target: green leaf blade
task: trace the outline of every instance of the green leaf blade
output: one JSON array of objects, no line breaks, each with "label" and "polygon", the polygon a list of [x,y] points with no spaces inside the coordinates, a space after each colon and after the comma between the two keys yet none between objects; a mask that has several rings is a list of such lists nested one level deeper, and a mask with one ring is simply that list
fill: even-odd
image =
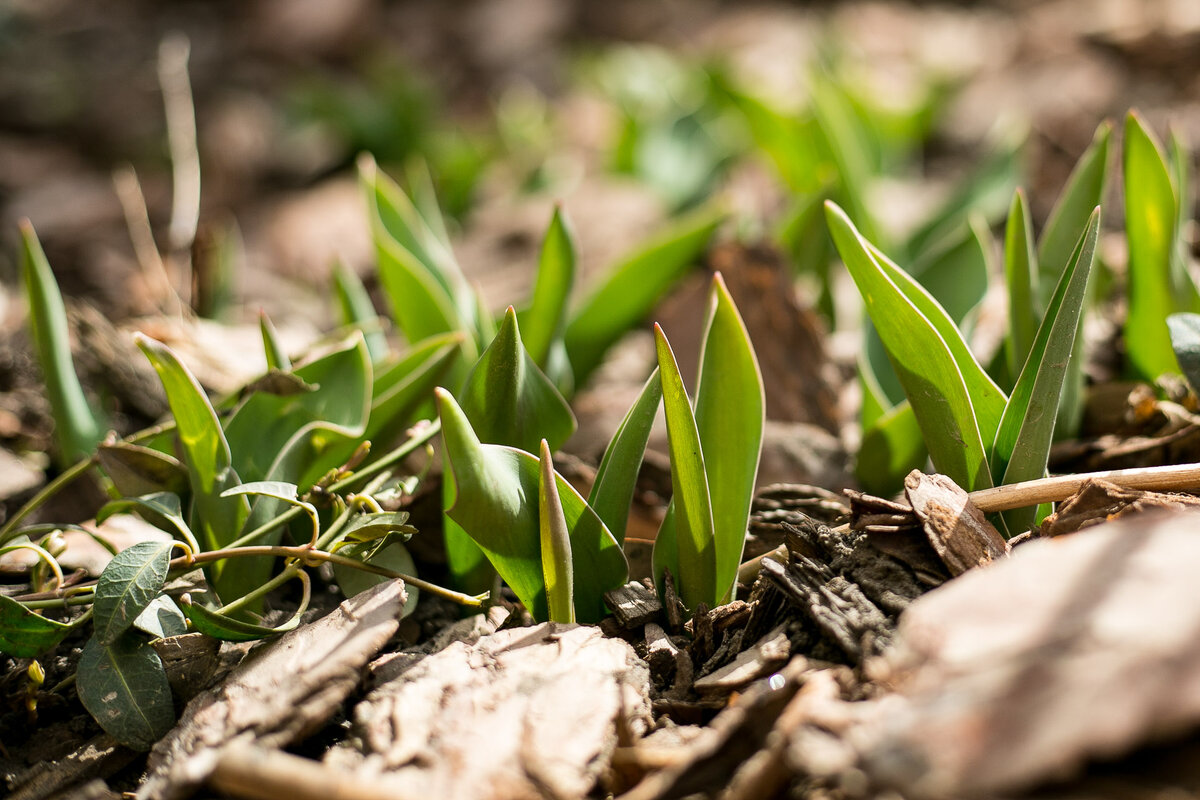
[{"label": "green leaf blade", "polygon": [[574,385],[579,388],[601,361],[608,348],[649,314],[655,304],[679,278],[683,276],[704,251],[725,215],[709,210],[703,210],[681,221],[625,257],[613,267],[571,316],[564,335],[566,350],[574,375]]},{"label": "green leaf blade", "polygon": [[[667,557],[665,563],[675,562],[678,566],[675,576],[682,600],[688,608],[694,609],[702,602],[714,606],[720,598],[717,589],[717,558],[713,514],[703,452],[698,427],[671,348],[661,329],[655,324],[655,335],[671,459],[674,558]],[[655,546],[669,547],[672,540],[661,540]],[[656,558],[656,578],[661,578],[657,565],[661,559]]]},{"label": "green leaf blade", "polygon": [[1030,209],[1024,192],[1019,189],[1014,193],[1006,228],[1005,243],[1005,273],[1008,296],[1009,333],[1005,341],[1005,353],[1010,375],[1018,375],[1034,342],[1038,326],[1034,301],[1037,296],[1039,273],[1037,255],[1033,246],[1033,230]]},{"label": "green leaf blade", "polygon": [[33,658],[58,644],[73,630],[72,626],[48,619],[27,608],[19,602],[5,595],[0,595],[0,651],[16,658]]},{"label": "green leaf blade", "polygon": [[103,425],[88,404],[71,358],[69,329],[64,302],[50,266],[32,226],[27,220],[21,223],[21,269],[29,304],[31,332],[54,420],[60,464],[64,466],[91,455],[103,436]]},{"label": "green leaf blade", "polygon": [[1161,374],[1178,371],[1165,320],[1166,315],[1177,308],[1171,284],[1170,264],[1176,236],[1177,200],[1160,144],[1135,113],[1131,112],[1126,118],[1124,159],[1126,232],[1129,253],[1128,276],[1128,314],[1124,330],[1130,368],[1141,378],[1152,382]]},{"label": "green leaf blade", "polygon": [[574,582],[570,537],[567,522],[557,488],[551,452],[544,438],[540,445],[538,497],[540,544],[542,570],[546,590],[549,621],[564,623],[575,623],[575,616],[573,588]]},{"label": "green leaf blade", "polygon": [[695,404],[695,421],[702,450],[714,529],[718,602],[731,595],[741,559],[760,458],[765,420],[765,392],[760,368],[749,334],[721,275],[717,272],[713,281],[701,352]]},{"label": "green leaf blade", "polygon": [[[990,455],[993,474],[1001,485],[1042,478],[1045,473],[1062,390],[1080,326],[1100,225],[1100,215],[1098,207],[1093,213],[1059,281],[1007,406]],[[1036,507],[1006,512],[1005,519],[1010,531],[1019,532],[1033,524]]]},{"label": "green leaf blade", "polygon": [[662,399],[662,386],[657,366],[613,436],[600,462],[588,501],[620,544],[624,543],[629,514],[637,479],[655,417]]},{"label": "green leaf blade", "polygon": [[555,342],[561,340],[565,326],[566,305],[574,281],[577,247],[563,210],[556,205],[540,251],[538,272],[530,307],[521,317],[521,328],[525,345],[534,361],[542,370],[548,370],[551,348]]},{"label": "green leaf blade", "polygon": [[77,684],[79,697],[88,711],[106,731],[122,744],[135,750],[145,751],[170,730],[175,721],[172,696],[166,673],[160,658],[152,647],[132,636],[124,636],[107,646],[92,638],[85,646],[79,662]]},{"label": "green leaf blade", "polygon": [[138,616],[161,591],[167,576],[173,544],[169,542],[140,542],[118,553],[104,569],[96,585],[93,608],[95,635],[100,645],[110,645],[131,626]]},{"label": "green leaf blade", "polygon": [[1174,351],[1182,372],[1194,392],[1200,391],[1200,364],[1200,314],[1190,313],[1177,313],[1169,316],[1167,321]]},{"label": "green leaf blade", "polygon": [[[990,443],[999,424],[1006,398],[976,362],[948,316],[913,280],[884,258],[878,258],[870,245],[862,239],[844,212],[832,203],[826,204],[827,218],[834,241],[866,304],[867,311],[880,334],[918,420],[935,466],[969,491],[992,486],[984,442],[985,431]],[[972,376],[970,390],[963,368]],[[977,416],[976,405],[987,416]]]},{"label": "green leaf blade", "polygon": [[1040,274],[1039,309],[1045,308],[1055,285],[1070,259],[1078,239],[1077,232],[1085,229],[1093,209],[1103,201],[1108,175],[1109,149],[1113,128],[1111,122],[1105,121],[1097,129],[1091,143],[1074,167],[1050,215],[1038,242],[1038,259]]}]

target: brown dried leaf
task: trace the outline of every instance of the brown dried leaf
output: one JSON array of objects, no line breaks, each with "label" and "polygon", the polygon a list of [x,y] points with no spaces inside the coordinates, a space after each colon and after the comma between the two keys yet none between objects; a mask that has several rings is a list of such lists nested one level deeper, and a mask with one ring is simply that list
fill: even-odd
[{"label": "brown dried leaf", "polygon": [[905,479],[905,494],[921,522],[934,549],[953,575],[957,576],[974,567],[984,565],[1007,555],[1010,549],[1004,539],[971,502],[968,493],[944,475],[926,475],[914,469]]}]

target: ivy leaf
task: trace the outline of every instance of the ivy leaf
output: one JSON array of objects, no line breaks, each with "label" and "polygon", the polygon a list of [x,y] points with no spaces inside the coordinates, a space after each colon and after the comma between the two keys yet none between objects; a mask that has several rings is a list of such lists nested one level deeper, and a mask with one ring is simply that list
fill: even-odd
[{"label": "ivy leaf", "polygon": [[171,597],[164,595],[159,595],[140,613],[133,623],[134,627],[157,638],[166,638],[187,633],[187,622],[185,617]]},{"label": "ivy leaf", "polygon": [[170,555],[174,545],[170,542],[142,542],[125,549],[113,557],[100,576],[95,591],[93,609],[95,637],[100,645],[110,645],[123,633],[162,590],[169,569]]},{"label": "ivy leaf", "polygon": [[258,640],[287,632],[298,627],[303,611],[307,609],[307,602],[303,603],[298,612],[282,624],[274,628],[260,625],[221,615],[191,600],[190,596],[184,595],[180,600],[180,608],[188,620],[197,631],[222,641],[241,642]]},{"label": "ivy leaf", "polygon": [[[403,541],[407,536],[389,535],[385,541],[373,540],[352,543],[338,548],[337,554],[385,568],[406,575],[416,575],[416,565]],[[333,570],[336,581],[346,597],[355,596],[391,578],[357,569],[334,562]],[[419,600],[420,590],[406,582],[405,589],[407,598],[401,616],[406,617],[414,611]]]},{"label": "ivy leaf", "polygon": [[72,631],[72,626],[48,619],[27,608],[19,602],[5,595],[0,594],[0,651],[17,658],[32,658],[61,642]]},{"label": "ivy leaf", "polygon": [[106,732],[122,744],[134,750],[145,751],[170,730],[175,721],[172,695],[163,664],[153,647],[134,636],[125,635],[104,646],[96,637],[89,640],[80,657],[77,675],[78,694],[84,706]]},{"label": "ivy leaf", "polygon": [[127,497],[166,492],[182,496],[188,489],[188,472],[179,461],[173,457],[150,448],[125,442],[116,442],[99,446],[98,457],[101,466],[112,481],[118,492]]}]

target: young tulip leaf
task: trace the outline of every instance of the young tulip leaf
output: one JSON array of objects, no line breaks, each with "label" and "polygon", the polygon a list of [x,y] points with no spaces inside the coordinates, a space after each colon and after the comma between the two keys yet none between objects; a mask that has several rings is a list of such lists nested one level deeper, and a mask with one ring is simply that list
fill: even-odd
[{"label": "young tulip leaf", "polygon": [[[402,541],[403,537],[390,537],[386,543],[374,540],[349,544],[338,549],[338,555],[366,562],[401,574],[415,576],[417,571],[412,557]],[[346,597],[353,597],[391,578],[336,563],[332,567],[335,579]],[[419,601],[420,589],[405,583],[406,600],[401,616],[408,616],[414,611]]]},{"label": "young tulip leaf", "polygon": [[831,203],[826,205],[828,222],[837,248],[864,298],[869,315],[878,330],[915,413],[936,468],[969,490],[991,487],[984,440],[992,442],[1007,399],[977,363],[949,317],[919,285],[864,241],[841,209]]},{"label": "young tulip leaf", "polygon": [[658,301],[678,279],[682,277],[705,249],[725,215],[705,210],[691,215],[627,256],[611,269],[571,317],[564,335],[565,346],[574,375],[574,385],[579,388],[601,361],[609,347],[646,317]]},{"label": "young tulip leaf", "polygon": [[126,635],[107,645],[94,638],[89,640],[81,655],[77,673],[78,695],[84,706],[106,732],[123,745],[135,750],[145,751],[170,730],[175,721],[173,701],[166,673],[161,660],[153,647],[133,636]]},{"label": "young tulip leaf", "polygon": [[[1100,216],[1098,207],[1090,219],[1052,297],[1029,354],[1006,407],[989,459],[997,486],[1041,478],[1045,474],[1061,391],[1081,320],[1099,230]],[[1014,533],[1028,529],[1034,522],[1036,506],[1004,513],[1006,525]]]},{"label": "young tulip leaf", "polygon": [[1177,313],[1168,316],[1167,321],[1173,348],[1179,365],[1193,392],[1200,393],[1200,341],[1200,315],[1192,313]]},{"label": "young tulip leaf", "polygon": [[[234,540],[238,536],[250,510],[245,498],[221,498],[221,492],[238,483],[228,444],[213,407],[195,379],[173,352],[164,345],[139,334],[136,341],[158,374],[166,393],[176,424],[176,431],[182,450],[182,459],[188,470],[193,504],[190,528],[196,533],[204,549],[215,550]],[[211,569],[218,593],[222,591],[220,564]],[[232,585],[224,587],[234,595],[249,591],[253,586]]]},{"label": "young tulip leaf", "polygon": [[1014,194],[1006,228],[1005,245],[1005,273],[1008,295],[1009,333],[1005,340],[1005,353],[1010,375],[1018,375],[1033,344],[1038,326],[1038,317],[1035,310],[1035,299],[1038,295],[1039,270],[1037,256],[1033,246],[1033,229],[1029,206],[1023,191],[1019,188]]},{"label": "young tulip leaf", "polygon": [[530,453],[537,450],[540,439],[547,438],[552,448],[559,448],[576,429],[576,420],[566,401],[534,361],[524,346],[515,311],[510,307],[505,314],[496,336],[472,369],[460,395],[462,408],[482,442],[512,446]]},{"label": "young tulip leaf", "polygon": [[97,452],[100,464],[119,493],[125,496],[135,496],[163,492],[167,492],[179,495],[187,492],[188,474],[186,469],[176,458],[147,447],[119,441],[100,445]]},{"label": "young tulip leaf", "polygon": [[[547,438],[553,447],[560,447],[575,430],[576,420],[569,406],[550,380],[538,367],[524,347],[515,311],[510,307],[506,313],[496,336],[469,373],[461,394],[463,411],[482,442],[514,447],[527,452],[535,450],[541,438]],[[491,581],[491,575],[483,555],[467,533],[450,520],[444,525],[448,563],[460,586],[468,591],[485,591]],[[444,509],[449,509],[454,502],[452,482],[448,481],[444,483]]]},{"label": "young tulip leaf", "polygon": [[877,418],[873,424],[863,432],[855,469],[855,473],[863,490],[875,495],[885,497],[895,494],[903,489],[904,477],[914,469],[920,469],[929,457],[920,426],[909,402],[905,400]]},{"label": "young tulip leaf", "polygon": [[548,617],[550,621],[564,623],[575,623],[571,545],[567,523],[558,491],[551,452],[544,438],[540,444],[538,500],[541,561],[547,599]]},{"label": "young tulip leaf", "polygon": [[373,384],[370,416],[362,438],[377,443],[391,441],[413,422],[415,415],[431,401],[433,389],[458,359],[465,333],[452,333],[431,337],[414,345],[393,365],[376,375]]},{"label": "young tulip leaf", "polygon": [[268,370],[275,370],[285,372],[291,370],[291,360],[281,342],[277,330],[266,314],[260,312],[260,327]]},{"label": "young tulip leaf", "polygon": [[5,595],[0,594],[0,652],[16,658],[32,658],[58,644],[73,630],[72,626],[48,619],[27,608],[19,602]]},{"label": "young tulip leaf", "polygon": [[1177,199],[1176,233],[1171,253],[1170,273],[1177,310],[1200,314],[1200,292],[1191,277],[1188,266],[1190,258],[1190,245],[1184,233],[1190,224],[1193,205],[1191,193],[1191,156],[1178,131],[1173,127],[1168,138],[1168,166]]},{"label": "young tulip leaf", "polygon": [[670,511],[661,528],[654,547],[654,575],[659,586],[664,569],[670,569],[677,582],[683,603],[694,610],[701,602],[715,606],[722,594],[717,585],[717,553],[710,488],[705,469],[705,458],[696,421],[673,353],[664,332],[655,324],[656,345],[671,458],[672,496]]},{"label": "young tulip leaf", "polygon": [[379,318],[368,292],[357,274],[339,261],[334,270],[334,290],[341,323],[348,326],[356,326],[363,331],[367,347],[373,362],[379,362],[387,357],[389,350],[386,337],[379,325]]},{"label": "young tulip leaf", "polygon": [[635,486],[649,437],[662,397],[662,386],[659,376],[659,371],[656,367],[611,440],[598,467],[588,502],[604,522],[619,544],[623,545]]},{"label": "young tulip leaf", "polygon": [[1177,200],[1160,145],[1134,112],[1127,116],[1125,129],[1124,172],[1126,228],[1128,246],[1128,313],[1124,331],[1130,367],[1142,379],[1153,381],[1161,374],[1178,371],[1165,321],[1166,315],[1177,308],[1170,273],[1176,234]]},{"label": "young tulip leaf", "polygon": [[734,590],[737,569],[740,564],[760,457],[765,417],[765,397],[762,376],[748,332],[721,275],[717,272],[713,280],[707,319],[702,340],[694,414],[703,456],[715,536],[717,602],[722,602]]},{"label": "young tulip leaf", "polygon": [[182,513],[179,495],[168,492],[157,492],[144,495],[117,499],[106,504],[96,513],[96,523],[101,524],[115,514],[135,510],[140,511],[147,520],[161,529],[176,536],[190,547],[194,553],[199,552],[201,548]]},{"label": "young tulip leaf", "polygon": [[[548,608],[541,559],[540,532],[537,502],[540,468],[538,459],[531,454],[509,447],[481,443],[463,412],[448,391],[436,390],[449,476],[457,489],[447,513],[480,546],[499,574],[538,620],[547,618]],[[576,616],[580,622],[597,622],[605,613],[602,594],[624,583],[628,570],[623,551],[601,520],[571,485],[556,473],[556,485],[570,533]]]},{"label": "young tulip leaf", "polygon": [[1105,121],[1097,129],[1091,143],[1074,167],[1048,219],[1038,242],[1038,261],[1040,273],[1037,313],[1040,318],[1060,277],[1078,241],[1078,232],[1084,229],[1092,212],[1103,200],[1107,183],[1109,146],[1113,127],[1111,122]]},{"label": "young tulip leaf", "polygon": [[536,283],[529,309],[520,316],[520,326],[524,343],[530,355],[540,368],[547,371],[552,347],[556,341],[560,341],[565,327],[566,304],[574,280],[576,257],[576,248],[573,236],[562,209],[556,206],[542,244]]},{"label": "young tulip leaf", "polygon": [[102,572],[96,585],[93,608],[95,639],[102,645],[112,645],[161,591],[167,576],[173,544],[169,542],[149,541],[133,545],[114,556]]},{"label": "young tulip leaf", "polygon": [[[364,157],[359,164],[360,176],[366,190],[370,223],[379,264],[379,274],[396,322],[408,341],[416,342],[436,334],[458,331],[470,332],[474,336],[477,330],[475,294],[462,274],[450,250],[429,227],[403,191],[380,171],[369,157]],[[464,344],[464,356],[473,359],[475,342],[473,338]]]},{"label": "young tulip leaf", "polygon": [[88,405],[72,362],[68,324],[64,303],[52,271],[32,226],[27,220],[21,223],[21,259],[23,279],[29,302],[29,312],[32,336],[53,416],[60,464],[64,466],[91,455],[103,435],[103,425]]}]

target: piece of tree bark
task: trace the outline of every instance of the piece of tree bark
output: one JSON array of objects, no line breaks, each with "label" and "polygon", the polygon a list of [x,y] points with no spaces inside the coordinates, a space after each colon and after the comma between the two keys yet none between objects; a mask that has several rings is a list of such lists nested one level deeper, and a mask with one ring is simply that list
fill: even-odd
[{"label": "piece of tree bark", "polygon": [[1049,537],[1064,535],[1092,525],[1115,520],[1132,514],[1155,510],[1172,510],[1177,511],[1200,507],[1200,499],[1190,495],[1164,493],[1124,488],[1103,480],[1090,480],[1085,483],[1076,494],[1059,505],[1055,512],[1046,518],[1041,525],[1041,535]]},{"label": "piece of tree bark", "polygon": [[905,494],[917,516],[920,520],[932,546],[954,577],[972,568],[987,564],[1008,554],[1009,548],[1003,537],[971,502],[967,492],[946,476],[938,474],[927,475],[915,469],[905,478]]},{"label": "piece of tree bark", "polygon": [[402,581],[388,581],[343,602],[336,610],[313,623],[301,626],[250,654],[223,682],[193,699],[175,728],[154,747],[149,760],[147,779],[138,791],[138,800],[166,800],[187,796],[207,778],[225,747],[237,748],[253,743],[266,747],[285,747],[321,727],[335,713],[361,680],[363,667],[396,631],[406,595]]},{"label": "piece of tree bark", "polygon": [[884,677],[899,693],[880,702],[859,732],[867,743],[862,764],[872,777],[910,797],[980,797],[1025,790],[1048,780],[1066,778],[1091,758],[1108,759],[1200,724],[1200,591],[1194,572],[1200,560],[1200,515],[1188,512],[1112,523],[1053,540],[1037,540],[1018,548],[1008,560],[968,573],[913,603],[905,614]]},{"label": "piece of tree bark", "polygon": [[491,798],[581,798],[598,782],[625,730],[640,735],[650,724],[649,669],[624,640],[604,638],[598,628],[547,623],[532,627],[500,631],[470,645],[459,642],[431,655],[368,695],[356,708],[355,717],[363,752],[356,758],[344,751],[335,756],[345,768],[353,768],[358,777],[384,776],[403,796],[479,800]]}]

